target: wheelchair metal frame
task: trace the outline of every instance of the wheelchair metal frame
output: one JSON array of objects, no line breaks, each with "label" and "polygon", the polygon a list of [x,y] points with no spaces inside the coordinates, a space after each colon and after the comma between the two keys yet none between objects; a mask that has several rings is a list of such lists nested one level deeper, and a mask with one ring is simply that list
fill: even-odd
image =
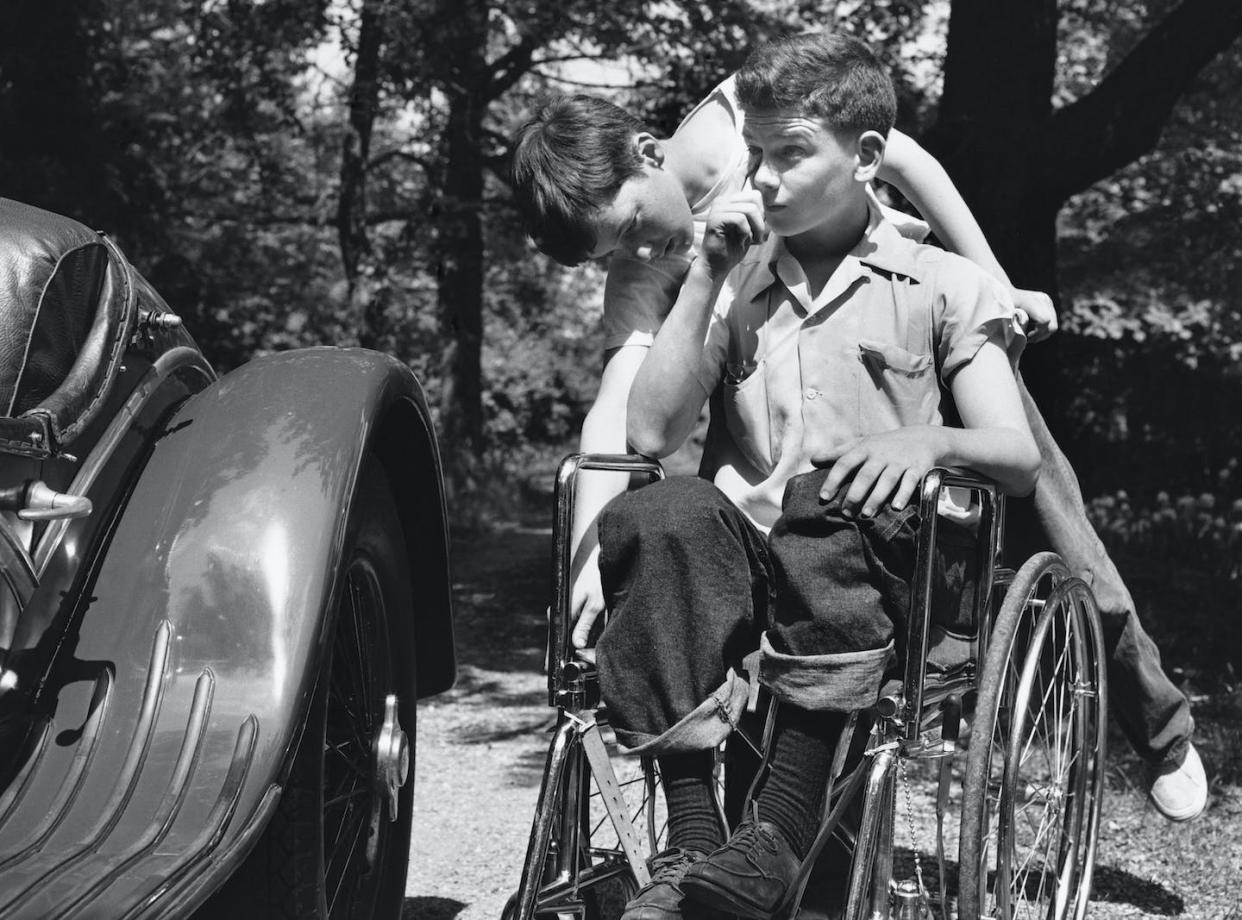
[{"label": "wheelchair metal frame", "polygon": [[[845,772],[845,755],[858,715],[850,719],[832,766],[822,828],[780,915],[791,916],[797,909],[813,861],[833,833],[854,849],[845,908],[845,919],[889,918],[892,905],[928,899],[919,865],[917,890],[897,890],[892,879],[895,797],[906,759],[939,758],[940,770],[937,797],[938,832],[948,794],[948,769],[956,743],[961,699],[978,688],[1000,590],[1012,584],[1015,572],[1000,565],[1005,500],[993,483],[963,472],[935,468],[924,477],[918,500],[921,522],[907,624],[904,664],[899,688],[882,696],[873,709],[875,725],[861,761]],[[505,920],[531,920],[541,908],[561,915],[587,916],[587,903],[580,892],[606,879],[621,878],[634,890],[650,880],[642,844],[653,854],[657,851],[654,805],[657,780],[650,757],[643,760],[648,839],[643,841],[629,813],[597,719],[600,696],[592,659],[574,650],[570,640],[571,527],[575,510],[575,484],[581,471],[603,471],[646,476],[650,482],[664,478],[659,462],[638,456],[573,454],[559,465],[555,487],[553,594],[548,637],[548,700],[558,712],[518,891],[506,909]],[[927,655],[931,635],[936,538],[941,497],[948,488],[965,489],[978,498],[977,582],[973,611],[976,634],[969,662],[929,693]],[[586,815],[592,777],[617,839],[617,848],[599,852],[590,846]],[[1097,782],[1085,855],[1085,884],[1089,888],[1099,810]],[[842,818],[862,796],[862,815],[856,834],[845,827]],[[767,751],[776,708],[770,705],[761,749]],[[1082,582],[1071,578],[1065,589],[1091,596]],[[938,839],[941,898],[944,894],[942,834]],[[1096,622],[1092,654],[1103,655]],[[1064,916],[1084,916],[1086,894],[1080,905]],[[1102,729],[1094,757],[1103,762]],[[1098,692],[1103,707],[1105,690],[1100,672]]]}]

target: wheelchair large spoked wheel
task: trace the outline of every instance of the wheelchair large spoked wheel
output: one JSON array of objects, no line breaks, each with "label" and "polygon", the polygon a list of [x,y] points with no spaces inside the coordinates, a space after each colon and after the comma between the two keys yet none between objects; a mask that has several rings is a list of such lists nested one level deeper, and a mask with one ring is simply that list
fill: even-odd
[{"label": "wheelchair large spoked wheel", "polygon": [[994,625],[985,660],[967,764],[961,830],[959,917],[965,920],[981,917],[1068,920],[1086,915],[1103,789],[1106,683],[1098,614],[1090,591],[1053,553],[1034,556],[1016,575]]}]

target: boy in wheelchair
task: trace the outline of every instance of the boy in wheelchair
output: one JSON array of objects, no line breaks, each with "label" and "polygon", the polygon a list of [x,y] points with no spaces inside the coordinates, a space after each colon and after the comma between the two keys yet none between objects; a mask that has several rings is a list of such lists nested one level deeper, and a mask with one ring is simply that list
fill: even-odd
[{"label": "boy in wheelchair", "polygon": [[[642,453],[664,457],[686,439],[707,397],[722,383],[726,429],[709,442],[705,462],[715,468],[715,486],[698,479],[669,479],[617,498],[600,517],[601,575],[612,618],[596,648],[600,682],[620,742],[658,757],[665,789],[673,854],[627,907],[626,920],[664,920],[680,913],[683,897],[745,917],[767,918],[780,908],[814,834],[833,749],[847,713],[875,703],[908,602],[917,511],[910,501],[922,476],[934,466],[970,466],[1015,495],[1032,490],[1040,461],[1017,391],[1013,369],[1025,341],[1007,292],[968,261],[904,239],[887,223],[867,187],[882,159],[896,104],[890,79],[866,46],[840,35],[798,36],[758,50],[736,78],[751,153],[752,186],[716,201],[704,245],[635,380],[629,403],[628,440]],[[768,775],[758,790],[753,813],[722,847],[712,798],[711,751],[730,731],[746,702],[747,687],[738,674],[741,658],[759,644],[761,681],[779,702]]]}]

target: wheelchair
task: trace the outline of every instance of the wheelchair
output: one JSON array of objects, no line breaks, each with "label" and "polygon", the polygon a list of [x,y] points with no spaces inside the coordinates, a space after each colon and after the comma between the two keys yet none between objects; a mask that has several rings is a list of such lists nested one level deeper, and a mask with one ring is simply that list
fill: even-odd
[{"label": "wheelchair", "polygon": [[[850,716],[832,766],[821,828],[779,917],[796,915],[815,862],[825,847],[848,861],[848,876],[834,887],[828,914],[853,919],[1083,918],[1087,913],[1103,797],[1107,693],[1102,632],[1092,591],[1053,553],[1036,554],[1015,571],[999,564],[1005,505],[994,484],[963,472],[935,469],[924,478],[919,496],[921,523],[902,662],[871,708]],[[663,804],[655,758],[621,756],[612,743],[591,651],[570,645],[570,537],[578,478],[587,471],[605,471],[653,481],[664,477],[659,463],[638,456],[574,454],[560,464],[555,483],[554,580],[548,639],[548,699],[557,714],[519,887],[504,909],[503,920],[616,918],[627,900],[650,879],[650,859],[663,849]],[[976,583],[962,660],[948,665],[933,661],[933,606],[938,532],[946,489],[971,497]],[[741,725],[717,757],[719,819],[725,833],[761,776],[777,703],[768,700],[748,725]]]}]

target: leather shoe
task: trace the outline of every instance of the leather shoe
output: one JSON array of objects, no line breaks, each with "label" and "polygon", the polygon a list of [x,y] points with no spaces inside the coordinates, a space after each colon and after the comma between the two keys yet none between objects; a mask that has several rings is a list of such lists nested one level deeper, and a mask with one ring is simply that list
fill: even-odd
[{"label": "leather shoe", "polygon": [[626,905],[620,920],[680,920],[684,895],[679,885],[688,868],[705,857],[702,852],[674,847],[653,856],[650,861],[651,881],[640,889]]},{"label": "leather shoe", "polygon": [[751,821],[740,826],[725,845],[689,868],[681,881],[681,890],[694,902],[750,920],[769,920],[783,904],[789,887],[798,873],[800,861],[774,825],[764,821]]}]

